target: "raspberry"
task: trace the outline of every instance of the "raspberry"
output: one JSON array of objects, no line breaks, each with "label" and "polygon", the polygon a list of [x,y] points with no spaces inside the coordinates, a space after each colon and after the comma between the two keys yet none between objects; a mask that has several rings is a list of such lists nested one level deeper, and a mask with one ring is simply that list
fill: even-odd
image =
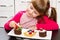
[{"label": "raspberry", "polygon": [[29,34],[32,34],[32,32],[29,32]]},{"label": "raspberry", "polygon": [[31,31],[34,32],[34,30]]}]

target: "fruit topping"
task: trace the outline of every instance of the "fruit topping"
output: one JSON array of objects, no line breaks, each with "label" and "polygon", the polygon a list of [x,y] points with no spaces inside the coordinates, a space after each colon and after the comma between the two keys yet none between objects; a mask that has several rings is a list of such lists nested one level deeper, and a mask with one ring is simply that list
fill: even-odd
[{"label": "fruit topping", "polygon": [[28,30],[28,32],[31,32],[33,30]]},{"label": "fruit topping", "polygon": [[40,31],[43,31],[43,28],[40,28]]},{"label": "fruit topping", "polygon": [[16,27],[14,28],[16,29],[19,27],[17,26],[19,25],[15,24]]},{"label": "fruit topping", "polygon": [[31,31],[34,32],[34,30]]},{"label": "fruit topping", "polygon": [[32,32],[29,32],[29,34],[32,34]]}]

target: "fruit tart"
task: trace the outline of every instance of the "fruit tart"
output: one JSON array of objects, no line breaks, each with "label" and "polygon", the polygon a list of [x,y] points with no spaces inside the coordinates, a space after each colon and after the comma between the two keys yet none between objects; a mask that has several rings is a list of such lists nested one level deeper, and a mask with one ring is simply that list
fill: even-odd
[{"label": "fruit tart", "polygon": [[35,35],[37,33],[33,30],[29,30],[25,32],[24,31],[24,35],[28,37],[31,37]]}]

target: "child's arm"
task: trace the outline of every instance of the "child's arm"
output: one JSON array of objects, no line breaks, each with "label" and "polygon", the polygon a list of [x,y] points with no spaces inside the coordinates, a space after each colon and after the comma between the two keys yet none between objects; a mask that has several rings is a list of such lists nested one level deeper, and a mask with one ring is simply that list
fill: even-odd
[{"label": "child's arm", "polygon": [[58,30],[58,24],[52,20],[50,19],[46,16],[46,18],[44,15],[44,19],[46,23],[44,24],[39,24],[35,25],[37,26],[37,29],[44,28],[42,29],[51,30]]},{"label": "child's arm", "polygon": [[5,22],[4,28],[7,30],[11,30],[12,29],[9,25],[11,21],[15,21],[17,24],[20,20],[20,18],[22,14],[22,12],[18,12],[15,16],[6,23]]}]

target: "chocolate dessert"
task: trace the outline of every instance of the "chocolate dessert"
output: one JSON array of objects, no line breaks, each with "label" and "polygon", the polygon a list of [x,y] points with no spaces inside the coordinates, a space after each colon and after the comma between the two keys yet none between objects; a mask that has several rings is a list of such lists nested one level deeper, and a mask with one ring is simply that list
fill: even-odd
[{"label": "chocolate dessert", "polygon": [[42,37],[46,37],[47,35],[47,34],[46,30],[42,29],[43,30],[39,30],[39,36]]},{"label": "chocolate dessert", "polygon": [[14,32],[16,35],[20,35],[22,32],[22,28],[17,26],[17,24],[15,30],[14,28]]}]

